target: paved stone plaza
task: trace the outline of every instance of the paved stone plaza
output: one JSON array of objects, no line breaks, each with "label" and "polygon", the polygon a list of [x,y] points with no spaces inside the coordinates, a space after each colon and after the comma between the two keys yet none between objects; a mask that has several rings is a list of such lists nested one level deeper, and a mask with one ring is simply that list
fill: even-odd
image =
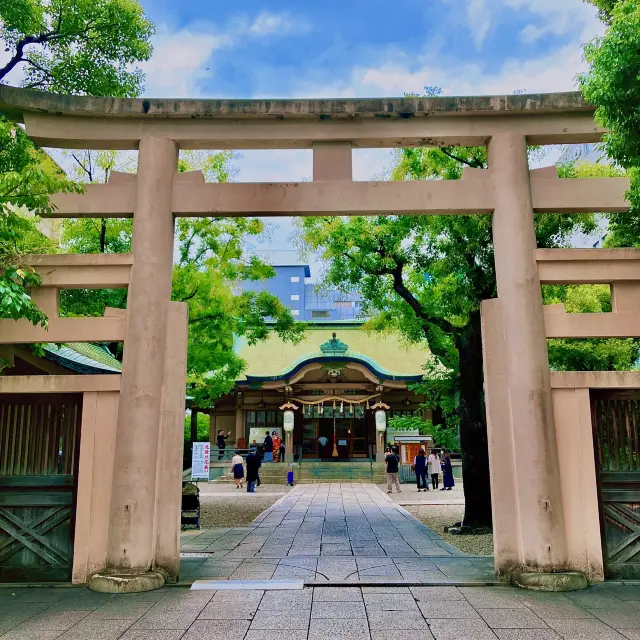
[{"label": "paved stone plaza", "polygon": [[491,582],[495,581],[492,557],[466,556],[445,542],[434,532],[393,501],[374,484],[317,484],[298,486],[258,517],[250,527],[186,532],[182,537],[181,580],[188,582],[204,578],[243,579],[303,579],[306,583],[345,581],[365,581],[369,582],[406,581],[431,584]]},{"label": "paved stone plaza", "polygon": [[0,640],[218,640],[369,640],[404,640],[409,637],[424,640],[593,640],[640,640],[640,586],[602,585],[589,590],[565,595],[529,592],[503,587],[317,587],[294,591],[196,591],[175,587],[147,593],[115,596],[93,593],[81,588],[0,589]]},{"label": "paved stone plaza", "polygon": [[[201,578],[240,580],[292,579],[313,585],[291,590],[190,590],[184,585],[141,594],[113,595],[94,593],[80,587],[0,588],[0,640],[279,640],[285,636],[288,640],[404,640],[409,637],[424,640],[625,640],[640,640],[640,586],[602,584],[583,592],[564,594],[535,593],[502,586],[457,587],[452,584],[476,584],[493,580],[492,559],[463,556],[372,485],[332,485],[298,486],[246,528],[185,533],[183,547],[187,556],[182,559],[183,579],[188,582]],[[344,586],[321,586],[329,581]],[[420,583],[439,586],[415,586]]]}]

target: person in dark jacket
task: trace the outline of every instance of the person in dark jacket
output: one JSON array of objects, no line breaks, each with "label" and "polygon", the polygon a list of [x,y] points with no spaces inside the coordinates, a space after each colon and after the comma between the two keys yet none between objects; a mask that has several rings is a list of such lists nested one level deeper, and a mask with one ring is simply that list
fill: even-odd
[{"label": "person in dark jacket", "polygon": [[387,449],[385,453],[385,458],[387,477],[388,493],[392,493],[392,486],[395,482],[396,489],[398,493],[401,492],[398,476],[399,470],[399,459],[392,449]]},{"label": "person in dark jacket", "polygon": [[421,448],[414,460],[414,470],[416,475],[417,487],[419,493],[422,489],[427,492],[429,489],[427,479],[427,460],[424,449]]},{"label": "person in dark jacket", "polygon": [[451,490],[455,485],[450,456],[448,451],[444,453],[444,457],[442,462],[443,480],[443,488],[440,490]]},{"label": "person in dark jacket", "polygon": [[247,492],[255,492],[255,484],[258,478],[259,469],[261,465],[260,457],[257,453],[256,449],[252,447],[249,452],[246,459],[246,472]]},{"label": "person in dark jacket", "polygon": [[224,452],[226,445],[226,439],[230,437],[232,431],[229,431],[225,437],[223,430],[218,430],[217,435],[217,439],[216,439],[218,450],[218,460],[222,460],[224,456]]},{"label": "person in dark jacket", "polygon": [[264,462],[273,462],[273,451],[274,447],[273,443],[273,439],[268,430],[267,430],[263,445],[264,455]]}]

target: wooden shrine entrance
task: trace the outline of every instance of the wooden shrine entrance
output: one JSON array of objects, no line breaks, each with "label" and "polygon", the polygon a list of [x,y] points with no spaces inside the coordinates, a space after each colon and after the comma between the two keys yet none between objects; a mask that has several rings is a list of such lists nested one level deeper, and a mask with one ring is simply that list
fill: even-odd
[{"label": "wooden shrine entrance", "polygon": [[0,582],[37,582],[70,581],[72,573],[77,469],[82,401],[82,394],[2,394],[0,398]]},{"label": "wooden shrine entrance", "polygon": [[367,459],[370,455],[369,441],[370,437],[365,418],[305,418],[303,424],[303,434],[302,457],[310,459],[332,460],[337,458],[333,456],[334,426],[335,422],[336,447],[338,454],[337,459]]},{"label": "wooden shrine entrance", "polygon": [[640,578],[640,390],[628,391],[613,391],[592,392],[591,398],[595,456],[597,466],[605,575],[609,578]]}]

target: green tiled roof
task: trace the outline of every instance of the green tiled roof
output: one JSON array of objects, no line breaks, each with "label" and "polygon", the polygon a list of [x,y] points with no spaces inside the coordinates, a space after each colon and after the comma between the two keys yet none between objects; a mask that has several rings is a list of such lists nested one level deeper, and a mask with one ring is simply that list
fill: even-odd
[{"label": "green tiled roof", "polygon": [[123,364],[110,354],[106,348],[97,344],[78,342],[73,342],[60,346],[50,343],[44,347],[47,357],[63,366],[82,373],[121,373]]},{"label": "green tiled roof", "polygon": [[270,377],[279,378],[287,377],[298,367],[307,362],[320,359],[327,360],[351,360],[367,364],[374,371],[383,377],[391,379],[396,378],[410,378],[421,379],[423,375],[412,372],[404,372],[392,371],[382,366],[368,355],[348,349],[338,355],[329,355],[325,352],[320,350],[318,351],[307,353],[299,357],[286,367]]}]

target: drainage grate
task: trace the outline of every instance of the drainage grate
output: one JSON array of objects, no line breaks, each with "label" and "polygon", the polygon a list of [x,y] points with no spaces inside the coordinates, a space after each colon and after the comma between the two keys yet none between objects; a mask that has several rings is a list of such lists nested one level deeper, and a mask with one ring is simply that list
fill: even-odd
[{"label": "drainage grate", "polygon": [[181,558],[207,558],[215,555],[215,552],[181,552],[180,555]]},{"label": "drainage grate", "polygon": [[304,580],[195,580],[191,586],[191,590],[302,590],[304,587]]}]

